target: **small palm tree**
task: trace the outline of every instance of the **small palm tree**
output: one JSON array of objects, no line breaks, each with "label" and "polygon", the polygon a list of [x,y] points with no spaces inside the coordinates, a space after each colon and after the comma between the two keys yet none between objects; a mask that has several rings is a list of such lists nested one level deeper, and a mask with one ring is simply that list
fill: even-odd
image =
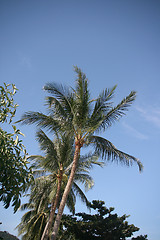
[{"label": "small palm tree", "polygon": [[[34,170],[34,176],[41,176],[35,180],[41,179],[42,175],[44,180],[45,176],[49,182],[49,186],[46,184],[46,188],[49,188],[49,198],[51,203],[51,207],[49,219],[47,223],[42,236],[41,239],[48,239],[49,232],[52,225],[54,215],[59,202],[59,200],[62,194],[68,180],[70,173],[72,165],[72,161],[74,153],[73,140],[69,135],[64,134],[60,136],[56,135],[56,137],[53,142],[41,129],[36,135],[38,141],[40,145],[40,149],[44,152],[44,156],[38,155],[33,155],[28,158],[35,161],[32,167],[37,170]],[[76,198],[75,194],[79,196],[83,202],[87,205],[88,201],[85,195],[78,185],[77,182],[85,185],[86,190],[90,189],[94,184],[93,180],[88,173],[93,164],[101,166],[103,165],[103,161],[99,162],[97,156],[89,154],[84,156],[80,157],[79,162],[75,176],[75,179],[73,183],[71,191],[67,200],[67,205],[72,213],[76,212],[75,211],[75,204]]]},{"label": "small palm tree", "polygon": [[132,156],[117,149],[111,142],[104,138],[95,134],[98,132],[104,131],[113,125],[112,124],[121,118],[125,113],[125,112],[135,99],[136,95],[136,91],[133,91],[116,106],[114,108],[111,100],[115,92],[116,86],[111,89],[106,89],[95,99],[90,99],[90,94],[88,88],[88,80],[83,72],[79,68],[75,67],[75,71],[77,74],[76,85],[75,89],[71,88],[71,90],[55,83],[48,84],[43,88],[51,94],[51,96],[47,97],[47,103],[49,107],[49,113],[48,115],[38,112],[28,112],[23,115],[21,121],[26,124],[30,124],[35,123],[39,126],[54,132],[68,132],[74,134],[75,144],[75,149],[72,167],[69,179],[64,192],[55,221],[52,237],[55,240],[58,232],[58,230],[63,212],[69,193],[71,189],[77,166],[81,148],[84,146],[93,146],[95,153],[104,159],[121,162],[129,166],[134,162],[137,162],[140,172],[143,166],[139,160],[133,156]]}]

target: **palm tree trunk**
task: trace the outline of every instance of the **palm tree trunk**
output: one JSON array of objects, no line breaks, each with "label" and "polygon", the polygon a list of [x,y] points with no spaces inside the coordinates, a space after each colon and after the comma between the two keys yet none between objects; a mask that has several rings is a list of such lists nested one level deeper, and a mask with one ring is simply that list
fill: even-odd
[{"label": "palm tree trunk", "polygon": [[63,174],[61,169],[60,172],[58,176],[58,182],[56,195],[55,200],[53,199],[52,201],[50,214],[49,219],[45,227],[43,234],[41,238],[41,240],[47,240],[49,235],[49,231],[51,227],[54,215],[55,215],[55,213],[59,199],[60,195],[61,187],[62,178]]},{"label": "palm tree trunk", "polygon": [[63,212],[67,199],[68,196],[71,189],[75,174],[78,162],[78,160],[80,152],[81,144],[80,145],[79,141],[77,145],[76,143],[74,156],[73,161],[73,163],[69,179],[65,188],[60,205],[58,211],[58,213],[55,220],[53,231],[51,236],[51,240],[56,240],[57,235],[58,231],[62,216]]}]

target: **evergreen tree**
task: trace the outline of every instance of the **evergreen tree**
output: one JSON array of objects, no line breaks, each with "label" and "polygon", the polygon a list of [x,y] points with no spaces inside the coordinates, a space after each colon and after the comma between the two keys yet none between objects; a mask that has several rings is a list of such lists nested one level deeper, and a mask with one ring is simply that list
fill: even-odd
[{"label": "evergreen tree", "polygon": [[[90,205],[91,209],[95,209],[97,213],[95,214],[77,213],[75,217],[68,215],[63,216],[62,224],[61,226],[61,230],[59,233],[59,238],[57,239],[69,240],[67,239],[76,240],[84,240],[88,239],[97,240],[123,240],[127,239],[133,235],[133,233],[139,230],[140,229],[136,227],[132,224],[130,224],[125,220],[130,216],[124,215],[120,217],[115,213],[113,215],[114,208],[109,208],[109,209],[104,206],[105,203],[102,201],[98,201],[94,200]],[[134,239],[147,239],[142,237],[144,236],[140,236],[136,238],[131,238]],[[145,237],[147,237],[146,234]]]}]

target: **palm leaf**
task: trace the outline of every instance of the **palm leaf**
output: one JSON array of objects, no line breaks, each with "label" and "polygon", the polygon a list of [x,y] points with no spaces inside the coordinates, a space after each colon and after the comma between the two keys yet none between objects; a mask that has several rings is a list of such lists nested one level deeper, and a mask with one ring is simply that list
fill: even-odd
[{"label": "palm leaf", "polygon": [[124,164],[128,166],[132,165],[134,161],[138,166],[139,167],[139,171],[142,171],[143,167],[142,163],[136,158],[135,157],[123,152],[119,150],[109,141],[101,137],[97,136],[92,136],[88,139],[88,143],[87,144],[93,145],[93,146],[95,149],[95,153],[102,157],[104,159],[110,160],[112,161],[116,160],[116,161]]},{"label": "palm leaf", "polygon": [[56,151],[54,142],[52,141],[51,140],[44,132],[45,131],[39,130],[36,134],[36,138],[39,143],[40,147],[41,150],[45,152],[44,153],[48,154],[48,155],[52,156],[53,159],[54,157],[54,162],[55,162],[59,161],[57,159],[57,151]]},{"label": "palm leaf", "polygon": [[[46,158],[44,156],[40,155],[31,155],[27,157],[28,160],[36,162],[36,161],[39,162],[37,161],[42,161]],[[35,165],[34,167],[36,167]]]},{"label": "palm leaf", "polygon": [[112,89],[108,89],[106,88],[99,96],[96,101],[93,112],[90,119],[92,123],[93,121],[94,123],[95,125],[95,123],[99,117],[104,115],[108,110],[112,110],[111,109],[112,102],[109,102],[113,96],[115,90],[117,86],[116,84]]},{"label": "palm leaf", "polygon": [[[52,104],[57,105],[57,110],[59,107],[60,112],[64,114],[62,115],[73,115],[74,113],[72,107],[73,96],[72,95],[67,87],[63,87],[61,84],[53,83],[48,83],[44,86],[44,90],[45,90],[50,93],[55,97],[53,98],[47,98],[46,100],[48,105],[51,107]],[[64,111],[62,111],[62,107],[61,109],[62,106]],[[57,101],[58,99],[58,103]]]},{"label": "palm leaf", "polygon": [[118,120],[124,115],[125,115],[125,111],[128,111],[128,109],[131,105],[135,99],[136,97],[136,93],[135,91],[131,91],[131,93],[125,98],[115,107],[110,110],[106,115],[104,120],[101,125],[102,128],[103,126],[103,129],[112,125],[112,123]]},{"label": "palm leaf", "polygon": [[88,153],[90,154],[87,154],[80,156],[78,163],[77,170],[77,172],[85,171],[89,172],[89,170],[93,168],[94,164],[95,165],[102,167],[104,166],[104,162],[103,160],[99,160],[99,159],[98,155],[92,153]]},{"label": "palm leaf", "polygon": [[23,211],[27,209],[34,208],[32,207],[34,206],[29,203],[24,203],[26,204],[22,204],[19,209],[19,210]]},{"label": "palm leaf", "polygon": [[87,207],[89,207],[88,203],[90,202],[88,200],[84,193],[78,185],[74,182],[72,186],[72,188],[77,196],[81,199],[81,201],[85,203]]},{"label": "palm leaf", "polygon": [[45,128],[48,130],[52,131],[57,132],[59,131],[61,127],[58,121],[53,118],[52,116],[48,116],[42,113],[38,112],[29,111],[29,112],[24,113],[19,121],[16,122],[21,122],[23,124],[31,124],[35,123],[36,125],[36,126],[40,127]]},{"label": "palm leaf", "polygon": [[84,184],[85,188],[85,191],[87,191],[93,187],[94,186],[94,182],[92,178],[89,174],[84,173],[80,172],[82,173],[76,173],[75,176],[75,181],[73,181],[81,184]]},{"label": "palm leaf", "polygon": [[83,72],[77,67],[75,67],[75,72],[76,72],[78,76],[76,80],[76,91],[74,91],[75,99],[74,98],[75,102],[74,104],[75,120],[74,118],[75,123],[79,128],[83,128],[87,118],[88,118],[88,114],[90,110],[89,109],[89,99],[90,95],[88,89],[88,80]]},{"label": "palm leaf", "polygon": [[76,197],[74,193],[73,188],[72,188],[69,195],[68,194],[67,202],[66,203],[67,207],[72,214],[75,214],[75,209]]}]

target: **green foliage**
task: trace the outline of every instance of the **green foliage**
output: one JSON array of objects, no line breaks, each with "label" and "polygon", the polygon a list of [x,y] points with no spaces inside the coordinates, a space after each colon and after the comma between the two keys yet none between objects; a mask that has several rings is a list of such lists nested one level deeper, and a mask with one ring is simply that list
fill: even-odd
[{"label": "green foliage", "polygon": [[24,219],[22,219],[22,221],[18,226],[19,230],[19,234],[23,235],[22,238],[22,240],[29,240],[27,239],[34,240],[40,240],[41,237],[44,230],[44,228],[46,224],[46,220],[47,218],[46,213],[42,212],[44,211],[38,212],[37,212],[34,210],[30,210],[24,215]]},{"label": "green foliage", "polygon": [[[13,97],[17,90],[16,86],[14,84],[10,85],[11,84],[5,84],[4,82],[4,86],[0,86],[0,122],[4,123],[5,121],[6,123],[8,119],[10,124],[12,122],[12,118],[15,116],[16,110],[16,109],[18,105],[14,103],[14,101]],[[10,87],[12,88],[9,88]]]},{"label": "green foliage", "polygon": [[28,210],[23,216],[21,220],[21,223],[17,226],[19,235],[22,235],[22,240],[29,240],[27,239],[34,240],[39,240],[41,237],[44,230],[45,225],[46,225],[49,214],[50,208],[50,203],[49,194],[51,190],[51,187],[50,180],[44,177],[40,177],[42,178],[35,179],[31,186],[31,191],[29,195],[29,202],[22,205],[21,204],[20,210]]},{"label": "green foliage", "polygon": [[147,235],[141,235],[137,237],[133,237],[132,240],[148,240],[148,239]]},{"label": "green foliage", "polygon": [[18,240],[18,238],[17,237],[12,235],[5,231],[0,231],[0,240]]},{"label": "green foliage", "polygon": [[[0,127],[0,185],[0,201],[3,201],[5,208],[8,208],[11,202],[15,212],[20,205],[20,201],[21,193],[25,191],[26,184],[30,181],[31,171],[28,167],[27,164],[26,154],[26,150],[19,137],[20,135],[24,135],[20,131],[16,126],[12,126],[13,128],[13,133],[9,133],[5,131]],[[16,85],[12,85],[12,90],[9,90],[9,85],[4,84],[4,87],[0,86],[0,123],[11,123],[16,111],[17,104],[14,103],[13,97],[17,90],[15,86]]]},{"label": "green foliage", "polygon": [[[124,215],[120,217],[115,213],[116,214],[113,214],[114,208],[106,208],[103,201],[98,201],[94,200],[90,205],[91,208],[97,211],[97,214],[93,214],[79,213],[75,215],[78,217],[74,217],[69,215],[64,215],[63,218],[60,232],[59,233],[59,240],[61,239],[82,240],[90,239],[95,240],[118,240],[122,239],[124,240],[132,236],[134,232],[138,231],[140,229],[131,224],[127,224],[129,223],[125,220],[129,217],[125,215]],[[147,239],[145,238],[132,238],[135,239]]]}]

